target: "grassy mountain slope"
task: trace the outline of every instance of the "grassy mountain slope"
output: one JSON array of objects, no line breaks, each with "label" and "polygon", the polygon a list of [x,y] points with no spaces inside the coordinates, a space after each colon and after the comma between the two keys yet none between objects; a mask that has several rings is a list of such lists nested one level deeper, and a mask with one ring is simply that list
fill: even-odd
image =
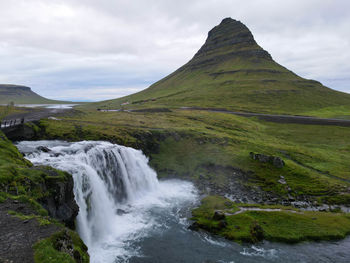
[{"label": "grassy mountain slope", "polygon": [[302,78],[275,62],[269,53],[261,48],[256,42],[252,34],[246,26],[240,22],[227,17],[209,32],[206,42],[189,62],[171,74],[141,92],[115,100],[106,101],[93,105],[98,107],[121,108],[120,104],[127,101],[131,103],[125,108],[168,107],[175,107],[190,106],[224,108],[232,110],[300,114],[305,112],[314,111],[327,107],[337,107],[343,105],[350,110],[350,95],[330,89],[315,81]]},{"label": "grassy mountain slope", "polygon": [[16,85],[4,84],[0,84],[0,104],[8,104],[12,102],[16,104],[49,104],[64,103],[63,101],[59,101],[47,99],[39,95],[31,90],[31,88],[24,86]]}]

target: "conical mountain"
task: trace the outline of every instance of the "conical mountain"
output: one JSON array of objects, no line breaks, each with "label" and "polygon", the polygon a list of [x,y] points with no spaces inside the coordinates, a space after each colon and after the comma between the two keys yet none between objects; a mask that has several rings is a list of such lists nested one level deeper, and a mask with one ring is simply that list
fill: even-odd
[{"label": "conical mountain", "polygon": [[127,102],[131,103],[127,107],[131,108],[162,107],[206,107],[259,112],[290,113],[290,114],[303,113],[326,107],[344,105],[350,105],[350,95],[327,88],[317,81],[309,80],[300,77],[274,61],[269,53],[258,45],[249,29],[242,22],[226,17],[219,25],[210,30],[206,42],[189,62],[168,76],[140,92],[120,99],[102,102],[98,105],[109,107],[120,107],[120,103]]}]

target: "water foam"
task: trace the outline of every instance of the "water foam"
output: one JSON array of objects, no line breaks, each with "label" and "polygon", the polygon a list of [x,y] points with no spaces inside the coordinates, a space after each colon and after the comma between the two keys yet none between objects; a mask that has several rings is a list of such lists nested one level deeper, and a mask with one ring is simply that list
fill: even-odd
[{"label": "water foam", "polygon": [[243,248],[243,251],[239,253],[245,256],[248,256],[261,257],[270,259],[278,257],[277,256],[277,252],[279,252],[275,249],[267,249],[259,247],[253,245],[249,248]]}]

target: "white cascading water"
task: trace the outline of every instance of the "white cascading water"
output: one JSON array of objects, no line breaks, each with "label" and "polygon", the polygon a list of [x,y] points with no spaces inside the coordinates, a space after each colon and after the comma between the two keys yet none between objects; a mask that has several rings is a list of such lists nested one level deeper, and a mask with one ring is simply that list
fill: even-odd
[{"label": "white cascading water", "polygon": [[[127,261],[130,257],[138,255],[138,249],[131,245],[132,241],[145,237],[150,230],[155,228],[161,223],[152,217],[150,211],[156,208],[168,209],[168,212],[177,207],[181,207],[181,203],[192,202],[197,198],[193,185],[187,182],[179,181],[170,181],[158,182],[156,173],[148,165],[148,159],[139,151],[131,148],[100,141],[85,141],[74,143],[70,143],[59,141],[37,141],[33,142],[25,141],[18,143],[17,147],[26,154],[26,158],[35,164],[49,165],[73,174],[75,198],[80,209],[77,219],[77,230],[89,249],[91,262],[117,262]],[[49,153],[37,150],[37,146],[44,146],[50,149]]]}]

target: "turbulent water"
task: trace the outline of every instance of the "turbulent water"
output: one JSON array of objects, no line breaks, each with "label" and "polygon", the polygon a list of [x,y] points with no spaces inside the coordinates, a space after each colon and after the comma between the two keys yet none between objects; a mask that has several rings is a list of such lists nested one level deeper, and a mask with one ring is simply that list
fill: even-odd
[{"label": "turbulent water", "polygon": [[[105,142],[95,141],[86,141],[74,143],[69,143],[61,141],[37,141],[35,142],[20,142],[17,146],[33,164],[42,164],[47,165],[70,172],[73,176],[75,197],[80,209],[77,219],[78,232],[88,247],[91,261],[97,263],[128,262],[132,263],[141,262],[187,262],[215,262],[219,263],[246,262],[349,262],[350,256],[350,239],[338,242],[308,243],[293,246],[266,242],[256,246],[244,246],[202,233],[195,232],[188,230],[190,211],[198,202],[199,197],[194,186],[188,182],[177,180],[158,181],[156,174],[148,165],[148,159],[138,150]],[[37,149],[38,145],[50,148],[50,152],[43,152]]]}]

